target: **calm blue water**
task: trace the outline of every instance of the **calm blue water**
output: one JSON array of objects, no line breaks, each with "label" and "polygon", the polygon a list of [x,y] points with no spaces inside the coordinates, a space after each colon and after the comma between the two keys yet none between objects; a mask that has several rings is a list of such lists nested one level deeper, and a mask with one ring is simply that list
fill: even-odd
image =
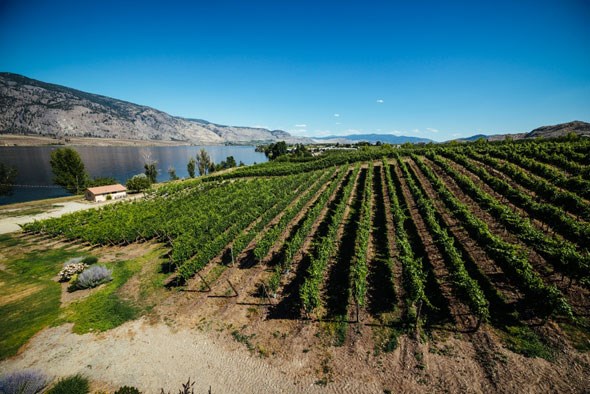
[{"label": "calm blue water", "polygon": [[[190,158],[195,156],[201,148],[205,148],[215,163],[219,163],[228,156],[234,156],[237,163],[241,161],[248,165],[268,161],[263,153],[255,152],[255,146],[186,146],[164,147],[99,147],[79,146],[74,148],[80,155],[86,167],[87,172],[93,177],[113,177],[122,183],[134,175],[145,172],[143,166],[147,157],[158,162],[158,181],[169,180],[168,170],[171,165],[175,168],[178,177],[188,177],[187,164]],[[41,147],[0,147],[0,162],[17,167],[18,172],[17,185],[30,185],[30,187],[15,186],[12,196],[0,196],[0,205],[70,195],[64,189],[53,185],[51,169],[49,163],[51,151],[60,148],[56,146],[45,146]]]}]

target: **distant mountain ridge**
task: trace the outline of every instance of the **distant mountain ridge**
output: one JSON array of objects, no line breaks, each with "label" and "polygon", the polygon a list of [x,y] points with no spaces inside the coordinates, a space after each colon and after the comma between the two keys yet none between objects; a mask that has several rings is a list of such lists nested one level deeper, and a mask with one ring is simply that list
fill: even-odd
[{"label": "distant mountain ridge", "polygon": [[536,138],[540,137],[545,138],[554,138],[563,136],[571,132],[584,136],[590,136],[590,123],[585,122],[581,121],[574,121],[565,123],[549,126],[544,126],[537,128],[526,134],[525,138]]},{"label": "distant mountain ridge", "polygon": [[401,144],[409,142],[412,143],[424,143],[433,142],[432,140],[425,138],[409,136],[400,136],[389,134],[351,134],[353,135],[339,136],[315,137],[312,139],[316,140],[330,142],[336,142],[347,143],[363,141],[371,143],[382,142],[382,143]]},{"label": "distant mountain ridge", "polygon": [[14,73],[0,73],[0,132],[10,134],[29,134],[50,136],[59,138],[76,137],[88,137],[156,141],[175,141],[196,144],[253,143],[266,143],[281,140],[291,143],[308,143],[312,140],[293,136],[282,130],[270,130],[259,128],[220,125],[205,120],[177,117],[147,106],[140,105],[100,95],[85,92],[63,86],[35,80]]},{"label": "distant mountain ridge", "polygon": [[582,136],[590,137],[590,123],[579,121],[572,121],[570,122],[547,126],[541,126],[527,133],[501,134],[488,135],[480,134],[464,138],[457,139],[457,141],[475,141],[482,138],[491,141],[496,141],[503,140],[508,137],[515,139],[544,138],[555,138],[562,137],[572,132]]}]

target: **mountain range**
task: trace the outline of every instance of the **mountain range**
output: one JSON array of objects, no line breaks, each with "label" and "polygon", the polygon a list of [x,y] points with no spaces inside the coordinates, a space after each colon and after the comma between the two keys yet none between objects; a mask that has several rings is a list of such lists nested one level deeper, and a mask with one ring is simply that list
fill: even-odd
[{"label": "mountain range", "polygon": [[431,139],[409,136],[401,136],[390,134],[351,134],[353,135],[337,136],[315,137],[314,140],[321,142],[334,142],[347,143],[363,141],[371,143],[375,143],[379,142],[393,144],[402,144],[407,142],[414,143],[424,143],[433,142]]},{"label": "mountain range", "polygon": [[[1,72],[0,77],[0,133],[8,134],[46,136],[58,139],[66,139],[70,137],[89,137],[102,139],[175,142],[187,144],[258,144],[282,141],[289,143],[312,143],[316,142],[341,143],[352,143],[362,141],[373,143],[380,142],[393,144],[434,142],[426,138],[393,135],[389,134],[361,134],[312,138],[296,137],[283,130],[270,130],[262,128],[221,125],[204,120],[174,116],[153,108],[32,79],[13,73]],[[528,133],[488,135],[480,134],[456,141],[474,141],[481,138],[489,140],[500,140],[509,136],[514,139],[543,137],[550,138],[561,136],[572,132],[590,137],[590,123],[574,121],[557,125],[540,127]]]},{"label": "mountain range", "polygon": [[221,125],[198,119],[191,119],[174,116],[150,107],[85,92],[54,84],[46,83],[11,73],[0,73],[0,133],[48,136],[57,138],[84,137],[154,141],[174,141],[193,144],[258,143],[265,143],[283,140],[289,143],[310,143],[309,139],[292,136],[285,131],[260,128]]}]

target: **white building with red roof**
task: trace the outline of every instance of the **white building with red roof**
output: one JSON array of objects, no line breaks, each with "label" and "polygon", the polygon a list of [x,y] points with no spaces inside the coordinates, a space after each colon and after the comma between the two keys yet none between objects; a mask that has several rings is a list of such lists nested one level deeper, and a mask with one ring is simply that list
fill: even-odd
[{"label": "white building with red roof", "polygon": [[103,202],[108,200],[125,198],[127,195],[127,188],[119,183],[114,185],[110,185],[87,188],[85,192],[85,198],[90,201],[99,202]]}]

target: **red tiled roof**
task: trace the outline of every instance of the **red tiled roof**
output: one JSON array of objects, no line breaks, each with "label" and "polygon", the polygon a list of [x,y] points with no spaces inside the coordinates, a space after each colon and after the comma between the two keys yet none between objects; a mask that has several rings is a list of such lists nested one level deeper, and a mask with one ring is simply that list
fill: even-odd
[{"label": "red tiled roof", "polygon": [[97,195],[113,193],[127,191],[126,187],[120,184],[117,184],[113,185],[109,185],[96,187],[88,188],[87,190],[91,192],[92,194]]}]

